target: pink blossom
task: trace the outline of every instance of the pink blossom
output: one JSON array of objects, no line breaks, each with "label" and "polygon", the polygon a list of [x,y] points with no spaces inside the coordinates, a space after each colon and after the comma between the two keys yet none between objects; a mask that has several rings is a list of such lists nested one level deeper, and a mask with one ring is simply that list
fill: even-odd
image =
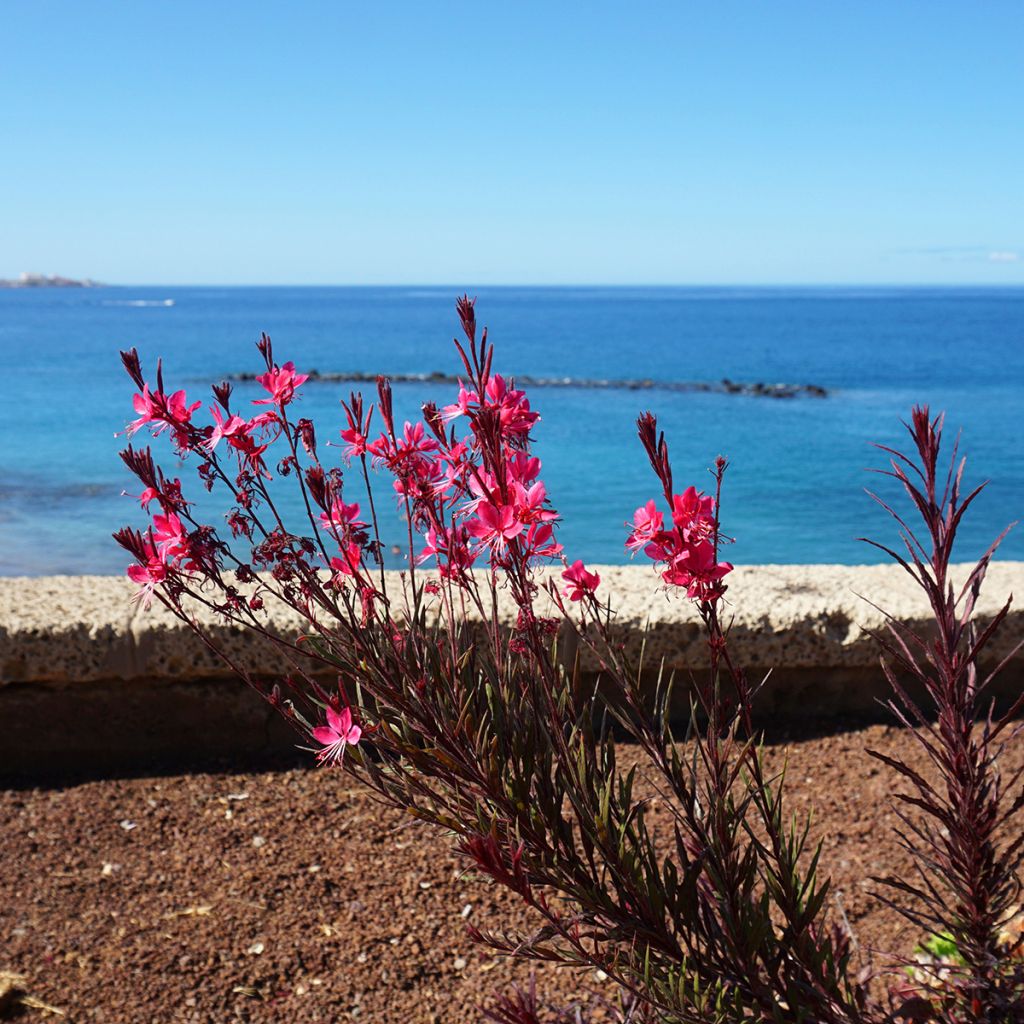
[{"label": "pink blossom", "polygon": [[336,498],[332,501],[330,513],[321,513],[320,520],[322,527],[330,532],[339,532],[349,529],[364,529],[367,524],[358,520],[360,509],[359,503],[347,504]]},{"label": "pink blossom", "polygon": [[142,393],[133,396],[133,406],[139,417],[128,425],[127,432],[130,436],[147,424],[155,424],[152,434],[157,435],[168,427],[180,432],[190,421],[192,413],[203,403],[198,401],[188,406],[185,390],[178,390],[168,398],[158,391],[150,392],[148,384],[144,384]]},{"label": "pink blossom", "polygon": [[711,534],[714,526],[714,499],[697,491],[695,487],[690,486],[681,494],[673,495],[673,507],[672,516],[674,524],[684,531],[684,535],[695,534],[694,539],[703,539]]},{"label": "pink blossom", "polygon": [[277,412],[272,410],[267,410],[253,417],[248,423],[248,431],[251,433],[261,430],[267,430],[274,426],[279,426],[281,422]]},{"label": "pink blossom", "polygon": [[554,532],[550,524],[545,523],[531,525],[527,534],[526,545],[527,556],[531,558],[551,558],[559,556],[563,549],[561,544],[554,539]]},{"label": "pink blossom", "polygon": [[425,545],[417,559],[417,564],[422,564],[432,558],[436,558],[447,551],[449,541],[447,532],[430,526],[425,535]]},{"label": "pink blossom", "polygon": [[646,505],[639,508],[634,512],[632,533],[626,542],[626,546],[634,551],[650,543],[663,527],[663,514],[658,510],[654,500],[649,500]]},{"label": "pink blossom", "polygon": [[492,473],[480,466],[476,472],[468,474],[466,480],[470,491],[474,496],[465,503],[462,509],[467,514],[475,512],[479,505],[486,503],[500,503],[497,482]]},{"label": "pink blossom", "polygon": [[168,418],[172,425],[183,426],[190,421],[192,413],[202,405],[201,401],[196,401],[188,406],[185,390],[179,390],[171,395],[167,401]]},{"label": "pink blossom", "polygon": [[366,451],[370,453],[375,468],[394,459],[397,450],[386,433],[382,432],[376,440],[365,444]]},{"label": "pink blossom", "polygon": [[426,543],[416,561],[421,564],[432,558],[436,558],[440,575],[444,578],[458,578],[471,567],[476,557],[468,546],[469,531],[463,526],[456,526],[450,531],[432,526],[426,532],[425,539]]},{"label": "pink blossom", "polygon": [[150,503],[160,498],[160,493],[155,487],[149,486],[144,489],[138,496],[128,495],[126,491],[122,491],[122,495],[133,497],[139,502],[140,506],[144,511],[148,511]]},{"label": "pink blossom", "polygon": [[[133,407],[140,417],[128,425],[127,432],[130,437],[148,423],[161,420],[161,412],[150,394],[148,383],[143,385],[142,393],[133,395]],[[158,426],[157,431],[162,430],[165,426]]]},{"label": "pink blossom", "polygon": [[146,546],[149,553],[148,559],[143,563],[136,563],[129,566],[126,573],[130,579],[141,587],[133,599],[141,602],[144,608],[148,609],[151,605],[154,592],[157,585],[165,581],[168,576],[168,569],[162,557],[156,552],[151,542],[147,541]]},{"label": "pink blossom", "polygon": [[567,581],[567,585],[562,592],[572,601],[580,601],[586,595],[593,594],[600,582],[600,578],[598,574],[587,571],[582,560],[576,560],[573,565],[562,573],[563,579]]},{"label": "pink blossom", "polygon": [[479,397],[475,391],[468,391],[460,380],[459,385],[459,394],[456,403],[444,407],[441,414],[444,422],[449,422],[470,412],[471,406],[479,401]]},{"label": "pink blossom", "polygon": [[416,462],[439,448],[438,442],[426,435],[424,426],[420,421],[415,424],[405,421],[403,434],[393,442],[387,433],[382,433],[376,441],[367,444],[366,449],[374,458],[375,466],[385,462],[391,469]]},{"label": "pink blossom", "polygon": [[531,411],[529,402],[524,391],[509,388],[501,375],[495,374],[489,380],[486,387],[486,396],[490,404],[498,409],[503,434],[522,439],[540,418],[538,413]]},{"label": "pink blossom", "polygon": [[688,597],[699,600],[711,600],[721,593],[720,582],[723,577],[734,569],[733,564],[726,562],[716,562],[714,547],[710,541],[703,541],[697,544],[687,546],[672,559],[662,576],[666,583],[686,588]]},{"label": "pink blossom", "polygon": [[334,582],[339,583],[344,576],[357,576],[361,564],[362,550],[359,544],[354,542],[350,542],[342,547],[342,558],[332,557],[330,561],[330,567],[335,571]]},{"label": "pink blossom", "polygon": [[157,545],[157,550],[161,558],[168,561],[177,561],[187,556],[189,549],[188,536],[180,519],[175,513],[168,513],[164,515],[158,514],[153,517],[153,537]]},{"label": "pink blossom", "polygon": [[205,447],[212,452],[221,439],[226,439],[230,442],[233,437],[248,432],[249,426],[240,416],[233,414],[224,419],[218,406],[211,406],[210,410],[216,422],[215,426],[211,428],[209,436],[205,442]]},{"label": "pink blossom", "polygon": [[549,522],[559,518],[554,510],[545,507],[546,501],[546,488],[542,481],[537,481],[528,488],[519,483],[513,483],[512,488],[512,494],[516,515],[520,522],[529,523]]},{"label": "pink blossom", "polygon": [[541,469],[541,460],[522,451],[518,451],[506,461],[506,468],[509,479],[526,486],[536,479]]},{"label": "pink blossom", "polygon": [[508,505],[497,505],[481,502],[476,508],[476,517],[465,524],[468,532],[486,544],[503,550],[509,540],[519,535],[524,530],[524,524],[517,518],[515,509]]},{"label": "pink blossom", "polygon": [[410,499],[415,506],[430,503],[436,494],[444,491],[447,485],[443,473],[438,470],[444,464],[428,457],[422,456],[409,460],[398,459],[391,467],[396,476],[392,486],[395,492]]},{"label": "pink blossom", "polygon": [[293,362],[289,361],[280,367],[276,366],[256,378],[257,382],[270,394],[269,398],[254,400],[254,404],[269,404],[284,405],[290,403],[294,397],[295,390],[309,379],[307,374],[296,374]]},{"label": "pink blossom", "polygon": [[315,727],[312,731],[313,739],[322,745],[322,749],[318,752],[317,759],[320,764],[337,764],[342,762],[346,745],[357,745],[362,735],[362,728],[354,723],[351,708],[347,706],[336,712],[329,704],[325,710],[327,724]]},{"label": "pink blossom", "polygon": [[672,527],[665,531],[663,517],[653,500],[635,511],[632,531],[626,545],[633,550],[643,547],[644,553],[657,563],[664,563],[661,578],[670,585],[684,588],[691,599],[712,600],[722,593],[721,579],[734,568],[730,563],[716,561],[715,537],[717,526],[715,518],[715,500],[690,486],[680,494],[672,495]]},{"label": "pink blossom", "polygon": [[465,480],[470,470],[470,463],[467,457],[469,450],[465,443],[458,441],[445,450],[440,452],[435,459],[432,468],[432,476],[435,480],[434,489],[436,495],[441,495],[456,486],[460,493],[465,491]]},{"label": "pink blossom", "polygon": [[362,455],[367,451],[367,437],[354,426],[340,432],[340,436],[346,443],[343,449],[343,457],[349,461]]},{"label": "pink blossom", "polygon": [[408,458],[427,453],[433,452],[438,449],[438,442],[427,436],[422,422],[412,423],[405,421],[402,438],[398,439],[395,454],[397,458]]}]

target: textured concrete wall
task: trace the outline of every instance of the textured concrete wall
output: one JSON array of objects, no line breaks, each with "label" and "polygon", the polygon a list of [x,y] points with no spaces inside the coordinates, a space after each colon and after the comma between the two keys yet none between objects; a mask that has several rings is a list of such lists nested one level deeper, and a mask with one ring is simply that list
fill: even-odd
[{"label": "textured concrete wall", "polygon": [[[114,577],[53,577],[36,579],[0,578],[0,766],[20,761],[41,743],[40,729],[54,742],[57,732],[71,731],[71,747],[129,750],[134,742],[147,750],[176,749],[175,729],[185,729],[198,747],[203,729],[187,730],[188,708],[197,703],[209,712],[214,702],[226,702],[220,715],[247,698],[228,667],[186,627],[156,603],[148,612],[132,601],[133,584]],[[927,606],[906,575],[894,566],[740,566],[730,578],[728,610],[734,619],[731,637],[734,656],[756,674],[774,670],[761,700],[765,710],[788,716],[863,713],[885,692],[875,644],[862,630],[879,628],[884,620],[871,601],[911,624],[928,625]],[[648,664],[682,670],[699,669],[707,659],[699,625],[689,601],[660,591],[657,578],[647,566],[600,567],[603,593],[612,599],[616,628],[635,652],[646,635]],[[270,674],[284,667],[270,646],[209,619],[219,644],[254,668]],[[1024,593],[1024,563],[1002,562],[991,566],[979,611],[992,615],[1011,592]],[[992,658],[1004,657],[1024,636],[1024,609],[1014,609],[991,650]],[[267,615],[275,630],[295,635],[302,625],[291,610],[270,608]],[[1001,679],[1003,692],[1024,686],[1024,661],[1018,657]],[[180,726],[167,721],[163,734],[157,719],[170,711]],[[134,722],[142,738],[129,739]],[[148,708],[154,721],[145,725]],[[514,610],[504,607],[506,621]]]},{"label": "textured concrete wall", "polygon": [[[183,625],[156,603],[147,611],[131,600],[135,588],[128,580],[112,577],[81,576],[38,578],[0,578],[0,685],[16,682],[75,684],[103,681],[195,680],[231,676],[230,669]],[[728,611],[734,618],[732,640],[735,656],[748,665],[765,668],[867,668],[877,664],[877,647],[862,631],[882,626],[882,616],[869,602],[881,605],[906,622],[926,624],[926,604],[905,574],[891,566],[765,566],[739,567],[729,579]],[[691,602],[659,589],[657,577],[644,566],[596,567],[602,577],[601,593],[611,597],[617,625],[631,645],[637,646],[648,628],[648,660],[662,658],[673,668],[698,667],[704,660],[703,642]],[[1004,562],[991,566],[979,610],[991,615],[1012,591],[1024,592],[1024,563]],[[272,671],[272,655],[254,647],[251,639],[203,614],[227,649]],[[1014,610],[992,653],[1002,656],[1024,635],[1024,607]],[[295,634],[303,624],[290,609],[270,607],[267,618],[277,631]],[[512,617],[511,607],[502,608],[506,621]]]}]

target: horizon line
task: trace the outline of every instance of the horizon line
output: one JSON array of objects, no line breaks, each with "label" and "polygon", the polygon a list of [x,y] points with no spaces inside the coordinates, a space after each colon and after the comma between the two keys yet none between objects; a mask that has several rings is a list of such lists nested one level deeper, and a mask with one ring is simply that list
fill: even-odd
[{"label": "horizon line", "polygon": [[2,292],[85,291],[100,288],[377,288],[400,289],[454,289],[459,292],[468,289],[726,289],[742,288],[763,289],[906,289],[979,288],[1007,289],[1024,288],[1024,281],[994,282],[990,281],[973,281],[853,282],[847,281],[825,282],[792,281],[788,282],[565,282],[546,283],[524,282],[507,282],[456,284],[449,282],[432,283],[428,282],[303,282],[299,283],[275,282],[108,282],[102,281],[83,286],[35,286],[2,288]]}]

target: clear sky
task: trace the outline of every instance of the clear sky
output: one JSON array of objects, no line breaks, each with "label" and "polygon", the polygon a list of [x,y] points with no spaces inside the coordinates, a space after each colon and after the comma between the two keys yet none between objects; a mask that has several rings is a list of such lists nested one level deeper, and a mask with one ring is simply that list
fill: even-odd
[{"label": "clear sky", "polygon": [[31,270],[128,283],[1024,283],[1024,4],[1017,0],[857,0],[640,3],[210,2],[3,0],[0,23],[0,277]]}]

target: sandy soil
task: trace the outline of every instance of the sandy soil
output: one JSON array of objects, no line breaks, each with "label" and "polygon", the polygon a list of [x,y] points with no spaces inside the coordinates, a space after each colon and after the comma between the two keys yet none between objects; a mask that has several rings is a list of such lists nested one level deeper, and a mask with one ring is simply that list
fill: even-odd
[{"label": "sandy soil", "polygon": [[[464,925],[522,925],[524,918],[508,897],[463,871],[444,838],[402,823],[399,814],[378,808],[344,773],[292,767],[246,773],[216,772],[92,781],[0,791],[0,969],[22,974],[32,996],[65,1012],[67,1021],[150,1022],[292,1021],[475,1022],[479,1003],[529,972],[471,946]],[[869,875],[910,868],[890,832],[892,776],[864,753],[869,746],[888,752],[907,748],[907,737],[898,730],[876,727],[792,743],[788,746],[791,802],[796,811],[815,808],[815,832],[824,839],[823,861],[862,946],[907,952],[918,938],[870,895]],[[547,996],[566,1001],[590,990],[612,995],[598,977],[540,970],[537,987]],[[22,1011],[24,1020],[59,1019],[31,1009]],[[1007,762],[1024,761],[1024,745],[1018,743]],[[774,747],[769,759],[780,765],[783,747]]]}]

